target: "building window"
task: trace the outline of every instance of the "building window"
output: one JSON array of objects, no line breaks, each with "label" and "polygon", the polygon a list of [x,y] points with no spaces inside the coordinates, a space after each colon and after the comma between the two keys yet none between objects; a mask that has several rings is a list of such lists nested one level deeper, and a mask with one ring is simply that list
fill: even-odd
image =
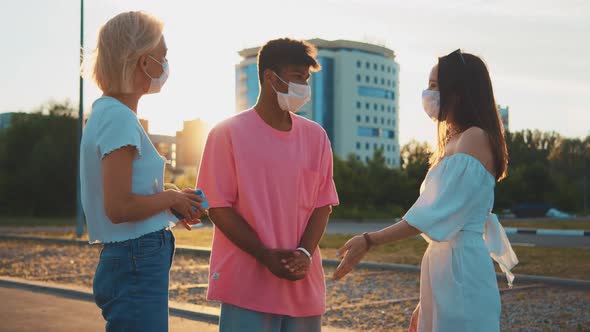
[{"label": "building window", "polygon": [[362,102],[358,101],[356,103],[357,109],[360,109],[362,104],[360,103]]},{"label": "building window", "polygon": [[357,150],[361,149],[361,143],[360,142],[356,142],[356,146]]},{"label": "building window", "polygon": [[391,158],[387,158],[387,164],[391,164],[390,159]]},{"label": "building window", "polygon": [[377,70],[378,67],[376,63],[373,65],[373,69],[376,70]]},{"label": "building window", "polygon": [[368,76],[367,75],[365,79],[366,83],[369,83],[370,81],[370,77]]},{"label": "building window", "polygon": [[378,149],[378,144],[376,143],[375,142],[373,146],[375,151],[376,150]]},{"label": "building window", "polygon": [[384,144],[381,144],[381,148],[379,148],[383,151],[385,151],[385,147]]},{"label": "building window", "polygon": [[395,93],[392,91],[380,88],[363,86],[359,86],[358,89],[358,94],[361,96],[368,97],[381,98],[393,100],[395,99]]},{"label": "building window", "polygon": [[385,79],[383,78],[381,78],[381,85],[385,85]]},{"label": "building window", "polygon": [[392,72],[395,76],[396,70],[395,72],[395,68],[392,68]]},{"label": "building window", "polygon": [[369,103],[365,103],[365,107],[368,111],[370,108],[370,104]]},{"label": "building window", "polygon": [[356,158],[359,162],[361,159],[362,158],[358,155],[357,154]]},{"label": "building window", "polygon": [[383,133],[384,137],[391,139],[394,139],[395,137],[395,132],[392,130],[384,130]]},{"label": "building window", "polygon": [[364,64],[366,65],[366,69],[370,69],[370,64],[371,63],[367,62]]},{"label": "building window", "polygon": [[[363,137],[379,137],[381,132],[379,128],[367,127],[358,127],[357,130],[357,135]],[[369,143],[366,143],[368,150]]]},{"label": "building window", "polygon": [[357,59],[357,68],[360,68],[361,66],[361,61],[358,61]]},{"label": "building window", "polygon": [[367,117],[365,119],[367,123],[371,121],[370,120],[369,116],[365,116]]},{"label": "building window", "polygon": [[361,75],[359,74],[358,73],[356,77],[358,82],[362,81],[361,80]]},{"label": "building window", "polygon": [[361,117],[362,116],[358,115],[356,117],[357,122],[360,122],[361,121]]},{"label": "building window", "polygon": [[391,87],[395,87],[395,82],[392,82],[391,85]]},{"label": "building window", "polygon": [[378,118],[376,117],[374,117],[374,123],[377,124],[378,122]]},{"label": "building window", "polygon": [[390,73],[391,72],[391,68],[389,65],[387,68],[387,72]]},{"label": "building window", "polygon": [[381,118],[381,124],[383,125],[385,123],[385,119],[383,118]]},{"label": "building window", "polygon": [[388,79],[387,82],[387,86],[391,86],[391,80]]},{"label": "building window", "polygon": [[385,107],[382,103],[381,105],[381,111],[384,112],[385,108]]},{"label": "building window", "polygon": [[365,158],[366,163],[367,162],[369,162],[369,158],[367,155]]},{"label": "building window", "polygon": [[378,105],[376,103],[373,105],[373,109],[376,111],[378,109]]},{"label": "building window", "polygon": [[391,106],[388,105],[387,107],[387,111],[388,113],[391,112]]},{"label": "building window", "polygon": [[381,67],[381,71],[385,71],[385,67],[382,63]]},{"label": "building window", "polygon": [[367,143],[365,145],[366,150],[369,150],[370,149],[370,145],[371,144]]},{"label": "building window", "polygon": [[391,147],[388,143],[387,148],[388,153],[391,149]]},{"label": "building window", "polygon": [[378,84],[378,78],[376,77],[374,77],[374,83],[377,84]]},{"label": "building window", "polygon": [[391,119],[387,119],[387,125],[390,125],[391,123]]}]

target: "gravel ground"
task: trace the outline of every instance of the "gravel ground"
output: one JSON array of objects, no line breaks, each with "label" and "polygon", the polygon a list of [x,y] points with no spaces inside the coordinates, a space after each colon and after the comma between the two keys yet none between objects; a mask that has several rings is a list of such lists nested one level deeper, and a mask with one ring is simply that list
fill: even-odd
[{"label": "gravel ground", "polygon": [[[328,311],[324,318],[324,324],[334,326],[369,332],[384,331],[405,331],[419,294],[419,281],[418,274],[401,272],[368,270],[362,269],[356,271],[340,282],[333,282],[330,278],[333,268],[326,268],[327,300]],[[518,290],[518,283],[514,290],[502,293],[503,312],[502,319],[502,331],[590,331],[590,291],[585,291],[543,286]],[[90,288],[99,252],[99,246],[51,245],[34,242],[22,242],[0,240],[0,275],[18,277],[29,279],[82,285]],[[220,304],[205,300],[208,265],[207,259],[184,255],[177,255],[171,271],[170,300],[213,306]],[[505,282],[500,280],[499,286],[504,288]]]}]

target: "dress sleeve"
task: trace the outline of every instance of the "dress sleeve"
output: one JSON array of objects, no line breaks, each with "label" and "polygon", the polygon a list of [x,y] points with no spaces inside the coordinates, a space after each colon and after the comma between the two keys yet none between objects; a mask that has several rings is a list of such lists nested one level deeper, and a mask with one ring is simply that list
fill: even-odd
[{"label": "dress sleeve", "polygon": [[479,216],[482,204],[489,204],[489,190],[493,190],[495,182],[490,179],[491,175],[487,171],[475,158],[465,155],[457,155],[443,161],[430,172],[424,182],[420,196],[403,218],[406,222],[419,230],[427,236],[427,240],[433,240],[439,242],[451,240],[472,218],[482,218],[486,215]]}]

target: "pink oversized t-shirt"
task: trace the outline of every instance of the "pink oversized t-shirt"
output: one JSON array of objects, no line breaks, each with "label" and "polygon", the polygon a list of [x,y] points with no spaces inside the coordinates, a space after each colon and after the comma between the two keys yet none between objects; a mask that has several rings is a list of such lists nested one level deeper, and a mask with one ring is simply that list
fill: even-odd
[{"label": "pink oversized t-shirt", "polygon": [[[270,248],[291,249],[297,248],[314,208],[339,204],[333,178],[332,150],[329,140],[321,125],[291,113],[292,129],[288,132],[279,131],[267,125],[253,108],[232,117],[216,126],[209,134],[200,167],[197,186],[203,190],[208,199],[211,208],[222,207],[231,207],[249,223],[266,247]],[[255,311],[300,317],[320,315],[325,312],[325,283],[319,247],[314,251],[312,263],[305,279],[294,282],[276,277],[262,264],[232,243],[222,232],[216,229],[214,234],[210,265],[208,299],[230,304]]]}]

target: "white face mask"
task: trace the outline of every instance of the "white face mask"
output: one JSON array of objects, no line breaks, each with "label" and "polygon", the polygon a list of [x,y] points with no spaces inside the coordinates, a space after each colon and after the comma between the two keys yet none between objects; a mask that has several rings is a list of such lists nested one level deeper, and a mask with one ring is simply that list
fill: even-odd
[{"label": "white face mask", "polygon": [[273,74],[288,86],[288,93],[283,93],[278,91],[271,85],[273,89],[277,94],[278,102],[281,109],[288,112],[294,112],[298,111],[301,107],[309,101],[311,97],[311,89],[309,85],[299,84],[291,82],[286,82],[273,72]]},{"label": "white face mask", "polygon": [[422,93],[422,101],[423,107],[427,115],[434,121],[438,121],[440,110],[440,92],[432,90],[424,90]]},{"label": "white face mask", "polygon": [[144,69],[144,72],[151,80],[149,88],[147,92],[145,93],[150,94],[157,93],[161,91],[161,89],[165,83],[169,76],[169,68],[168,63],[167,61],[163,63],[160,62],[150,55],[148,55],[149,57],[162,66],[163,71],[160,77],[159,78],[155,78],[151,77]]}]

